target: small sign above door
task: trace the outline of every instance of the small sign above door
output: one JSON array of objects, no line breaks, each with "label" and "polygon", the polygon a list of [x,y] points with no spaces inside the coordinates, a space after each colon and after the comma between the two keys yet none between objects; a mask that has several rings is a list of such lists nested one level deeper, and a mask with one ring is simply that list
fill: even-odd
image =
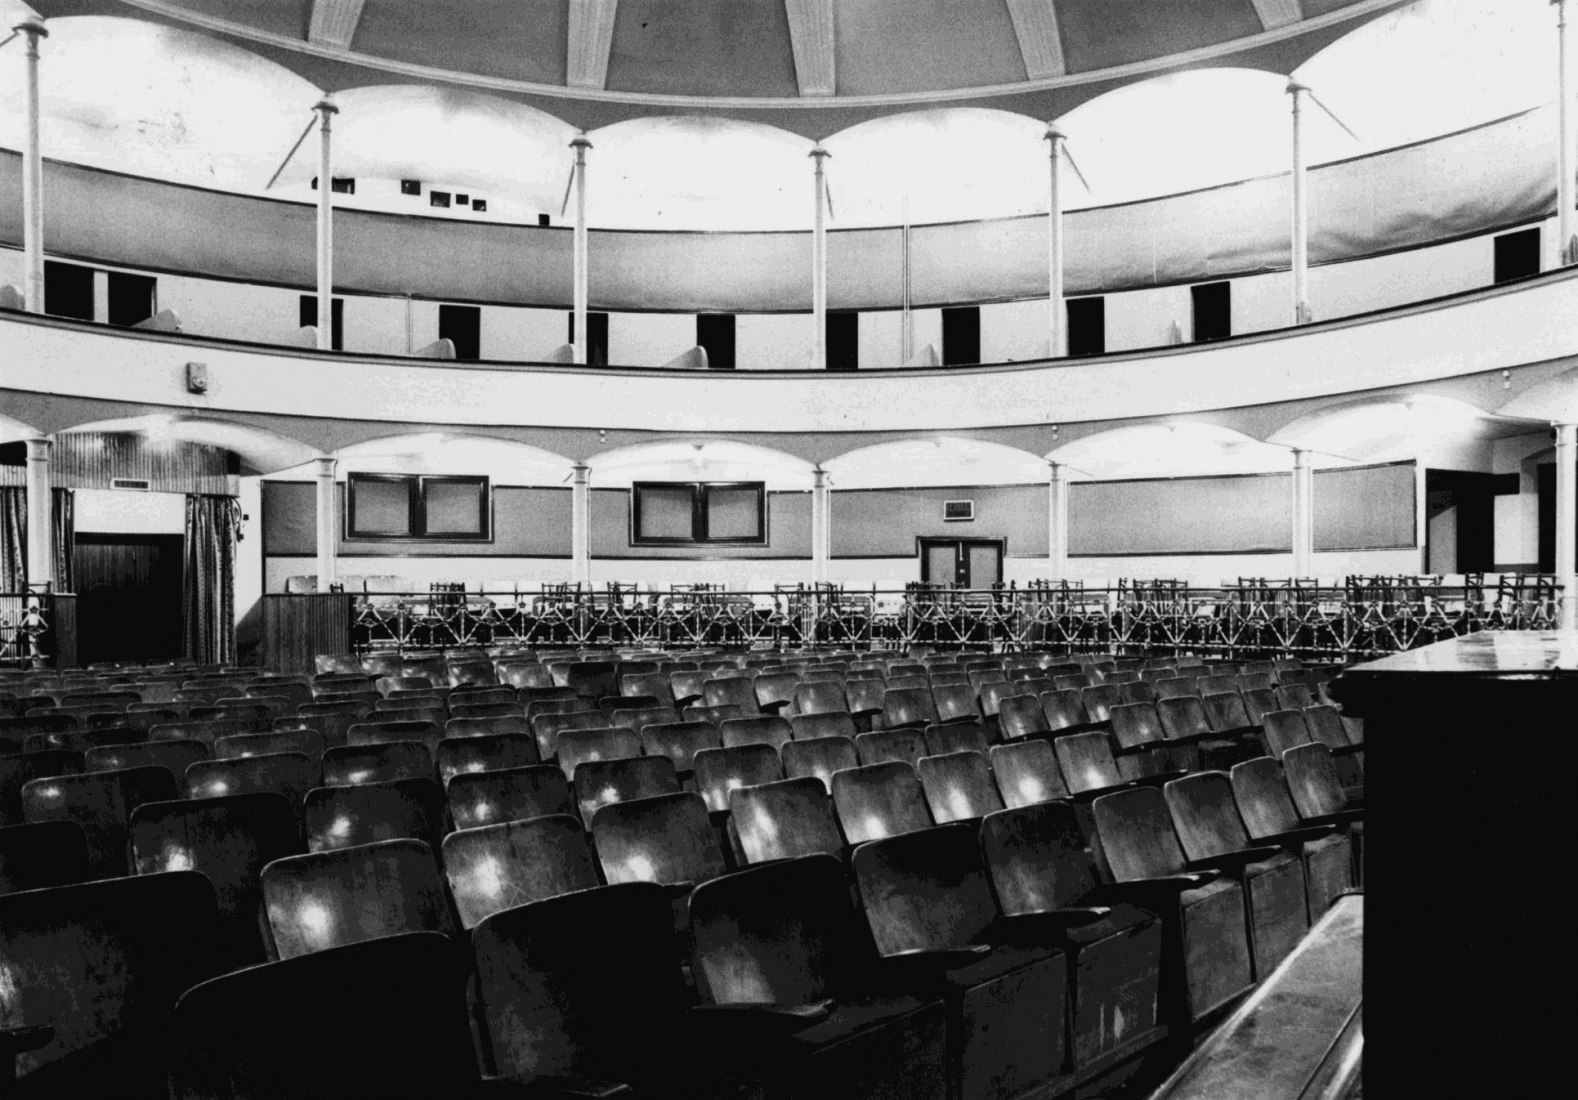
[{"label": "small sign above door", "polygon": [[973,521],[974,517],[974,500],[950,500],[944,502],[944,522]]}]

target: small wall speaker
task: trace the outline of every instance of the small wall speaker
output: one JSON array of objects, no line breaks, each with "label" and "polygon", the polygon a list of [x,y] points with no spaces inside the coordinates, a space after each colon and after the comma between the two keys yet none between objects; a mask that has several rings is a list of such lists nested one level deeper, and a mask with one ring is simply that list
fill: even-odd
[{"label": "small wall speaker", "polygon": [[188,362],[185,367],[186,385],[189,392],[195,394],[205,394],[208,388],[208,380],[206,364],[201,362]]}]

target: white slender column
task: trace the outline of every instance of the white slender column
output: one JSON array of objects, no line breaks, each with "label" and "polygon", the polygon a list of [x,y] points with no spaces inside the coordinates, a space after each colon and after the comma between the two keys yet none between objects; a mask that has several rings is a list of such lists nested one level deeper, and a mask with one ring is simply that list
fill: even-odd
[{"label": "white slender column", "polygon": [[1307,179],[1302,124],[1304,99],[1308,94],[1308,88],[1291,80],[1286,90],[1290,97],[1291,108],[1292,158],[1291,264],[1294,325],[1308,323],[1311,318],[1308,296],[1308,226]]},{"label": "white slender column", "polygon": [[1556,424],[1556,489],[1555,574],[1562,593],[1560,623],[1563,630],[1578,629],[1578,549],[1575,545],[1575,537],[1578,533],[1578,451],[1578,424]]},{"label": "white slender column", "polygon": [[336,458],[321,455],[317,460],[316,487],[317,592],[328,593],[337,581],[337,554],[338,538],[336,476]]},{"label": "white slender column", "polygon": [[827,306],[827,255],[826,222],[827,192],[824,161],[831,155],[819,144],[809,153],[814,163],[814,188],[815,206],[813,230],[813,356],[812,369],[822,370],[827,368],[826,312]]},{"label": "white slender column", "polygon": [[1292,572],[1295,579],[1308,578],[1313,572],[1313,471],[1310,451],[1293,449],[1294,464],[1292,482]]},{"label": "white slender column", "polygon": [[588,362],[588,326],[589,278],[588,274],[589,244],[586,204],[586,153],[593,147],[583,133],[569,143],[575,154],[574,176],[576,199],[576,215],[573,233],[573,362],[584,365]]},{"label": "white slender column", "polygon": [[1048,253],[1049,288],[1048,310],[1049,356],[1055,358],[1067,355],[1066,314],[1064,299],[1064,262],[1063,207],[1060,187],[1062,152],[1065,135],[1053,124],[1048,123],[1045,135],[1049,151],[1049,198]]},{"label": "white slender column", "polygon": [[26,577],[29,587],[36,590],[48,584],[53,591],[55,579],[52,543],[52,500],[50,466],[51,440],[40,436],[26,439],[26,505],[27,521],[26,544]]},{"label": "white slender column", "polygon": [[1067,576],[1068,522],[1068,482],[1066,465],[1052,461],[1050,468],[1048,507],[1048,555],[1049,579],[1054,582],[1065,580]]},{"label": "white slender column", "polygon": [[332,296],[333,273],[332,162],[331,118],[339,109],[326,98],[315,105],[319,116],[320,148],[319,152],[318,183],[316,279],[317,315],[317,346],[319,350],[332,350],[333,325]]},{"label": "white slender column", "polygon": [[811,508],[812,578],[813,584],[826,583],[830,548],[829,529],[830,510],[826,472],[819,466],[813,470],[813,482]]},{"label": "white slender column", "polygon": [[43,162],[41,146],[41,116],[39,74],[39,40],[49,33],[38,19],[28,19],[12,29],[25,37],[26,99],[26,115],[23,148],[23,228],[24,262],[23,292],[25,309],[37,313],[44,313],[43,192]]},{"label": "white slender column", "polygon": [[1557,247],[1555,251],[1558,267],[1575,261],[1574,242],[1575,164],[1578,160],[1578,123],[1571,101],[1575,90],[1571,72],[1572,50],[1569,40],[1567,16],[1567,0],[1552,0],[1557,12],[1558,54],[1558,118],[1559,140],[1557,194]]},{"label": "white slender column", "polygon": [[589,476],[592,468],[584,464],[578,463],[573,466],[572,503],[572,562],[573,580],[586,590],[590,590],[591,578],[590,555],[590,493]]}]

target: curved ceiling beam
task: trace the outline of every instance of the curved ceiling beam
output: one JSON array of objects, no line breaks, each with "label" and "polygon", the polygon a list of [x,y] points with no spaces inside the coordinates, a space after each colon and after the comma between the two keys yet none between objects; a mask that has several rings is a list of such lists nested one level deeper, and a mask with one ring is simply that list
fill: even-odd
[{"label": "curved ceiling beam", "polygon": [[567,57],[567,82],[572,88],[601,90],[605,87],[617,10],[617,0],[569,0],[569,12]]},{"label": "curved ceiling beam", "polygon": [[1253,0],[1254,7],[1263,27],[1268,31],[1302,21],[1304,17],[1301,0]]},{"label": "curved ceiling beam", "polygon": [[308,36],[308,41],[314,44],[349,51],[360,21],[365,0],[313,0]]},{"label": "curved ceiling beam", "polygon": [[835,25],[833,0],[786,0],[785,4],[789,25],[797,80],[801,96],[832,96],[836,94],[835,49]]},{"label": "curved ceiling beam", "polygon": [[1030,80],[1061,77],[1066,73],[1065,60],[1054,0],[1006,0],[1026,70]]}]

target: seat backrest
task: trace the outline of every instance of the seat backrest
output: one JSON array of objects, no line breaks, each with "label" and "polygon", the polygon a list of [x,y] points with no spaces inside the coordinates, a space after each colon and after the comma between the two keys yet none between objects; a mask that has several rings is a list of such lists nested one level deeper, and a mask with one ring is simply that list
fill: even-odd
[{"label": "seat backrest", "polygon": [[1119,689],[1123,702],[1128,703],[1142,702],[1147,703],[1155,703],[1156,694],[1151,683],[1142,680],[1120,684]]},{"label": "seat backrest", "polygon": [[1300,827],[1300,819],[1291,797],[1282,765],[1278,759],[1267,756],[1252,759],[1232,766],[1230,776],[1235,800],[1249,836],[1259,839],[1293,831]]},{"label": "seat backrest", "polygon": [[1262,723],[1265,744],[1269,754],[1278,757],[1293,747],[1309,743],[1311,738],[1305,714],[1302,710],[1289,709],[1266,712],[1263,716]]},{"label": "seat backrest", "polygon": [[850,706],[844,683],[832,680],[815,680],[794,685],[791,709],[795,715],[811,715],[833,712],[848,712]]},{"label": "seat backrest", "polygon": [[1201,696],[1212,694],[1227,693],[1237,694],[1241,688],[1236,674],[1215,674],[1199,678],[1198,685]]},{"label": "seat backrest", "polygon": [[741,716],[750,716],[761,712],[752,678],[744,676],[729,676],[706,681],[703,686],[703,696],[706,705],[711,707],[732,705],[739,707]]},{"label": "seat backrest", "polygon": [[1124,781],[1115,761],[1107,735],[1099,731],[1057,737],[1052,745],[1068,791],[1075,795],[1121,785]]},{"label": "seat backrest", "polygon": [[885,957],[915,950],[960,947],[979,941],[999,914],[985,871],[974,823],[961,822],[865,843],[855,849],[852,861],[855,880],[878,952]]},{"label": "seat backrest", "polygon": [[1078,906],[1098,884],[1094,865],[1087,851],[1087,840],[1072,803],[1045,801],[989,814],[981,823],[980,841],[985,862],[1003,913],[1012,916]]},{"label": "seat backrest", "polygon": [[1257,723],[1252,723],[1245,708],[1242,695],[1235,691],[1217,693],[1210,693],[1202,696],[1202,704],[1208,724],[1213,731],[1217,732],[1250,729]]},{"label": "seat backrest", "polygon": [[449,705],[450,718],[479,718],[524,717],[525,713],[524,706],[518,702],[498,702],[472,703],[461,700],[452,700]]},{"label": "seat backrest", "polygon": [[1186,867],[1185,857],[1172,823],[1162,790],[1141,786],[1095,798],[1092,810],[1102,849],[1116,881],[1124,882],[1182,873]]},{"label": "seat backrest", "polygon": [[446,788],[447,805],[457,829],[467,829],[550,815],[577,815],[577,809],[569,783],[556,766],[538,764],[494,771],[460,772],[448,780]]},{"label": "seat backrest", "polygon": [[1301,818],[1320,817],[1344,812],[1348,807],[1347,799],[1330,750],[1325,744],[1313,742],[1294,747],[1281,754],[1281,760],[1290,796]]},{"label": "seat backrest", "polygon": [[598,876],[581,821],[569,814],[554,814],[458,830],[443,840],[443,863],[462,928],[470,929],[495,912],[598,886]]},{"label": "seat backrest", "polygon": [[696,753],[705,749],[723,747],[718,727],[706,722],[668,722],[646,726],[640,733],[642,749],[647,756],[667,757],[679,773],[690,773],[693,769],[693,759]]},{"label": "seat backrest", "polygon": [[983,715],[989,718],[998,715],[1001,700],[1017,694],[1023,694],[1018,685],[1003,679],[1001,672],[985,672],[977,685],[978,697]]},{"label": "seat backrest", "polygon": [[1314,705],[1316,701],[1309,687],[1302,683],[1284,684],[1276,689],[1276,694],[1279,705],[1285,709],[1302,709]]},{"label": "seat backrest", "polygon": [[74,822],[62,820],[0,827],[0,896],[20,891],[62,886],[87,881],[89,876],[87,840],[82,828]]},{"label": "seat backrest", "polygon": [[670,1032],[684,1018],[687,990],[672,948],[674,917],[668,893],[657,885],[638,882],[588,889],[496,912],[472,929],[478,993],[498,1072],[519,1081],[542,1076],[633,1082],[638,1085],[684,1046]]},{"label": "seat backrest", "polygon": [[957,722],[928,726],[925,731],[925,742],[928,755],[940,755],[961,751],[973,751],[985,754],[988,746],[987,732],[979,722]]},{"label": "seat backrest", "polygon": [[1230,777],[1225,772],[1209,771],[1195,773],[1167,783],[1164,788],[1164,795],[1179,840],[1187,857],[1194,861],[1251,847],[1251,842],[1234,800]]},{"label": "seat backrest", "polygon": [[890,687],[883,694],[882,726],[888,729],[895,729],[907,727],[922,727],[935,723],[938,717],[931,691],[926,687]]},{"label": "seat backrest", "polygon": [[301,753],[287,752],[197,762],[188,766],[182,779],[182,788],[187,798],[205,798],[248,793],[276,793],[285,796],[298,811],[308,791],[319,784],[321,775],[320,762]]},{"label": "seat backrest", "polygon": [[627,696],[647,696],[656,699],[660,705],[672,708],[676,706],[676,697],[669,679],[669,674],[658,672],[635,674],[624,672],[621,676],[621,693]]},{"label": "seat backrest", "polygon": [[553,713],[536,715],[531,721],[533,732],[538,741],[539,755],[545,761],[553,759],[557,756],[559,739],[566,731],[606,728],[609,720],[598,711],[578,711],[569,713]]},{"label": "seat backrest", "polygon": [[84,755],[85,767],[88,772],[106,771],[149,766],[166,768],[175,777],[181,777],[189,764],[210,758],[208,746],[199,741],[159,741],[116,745],[102,745],[87,749]]},{"label": "seat backrest", "polygon": [[491,735],[448,737],[439,743],[436,762],[440,783],[447,783],[455,774],[517,768],[540,763],[537,742],[530,734],[521,732]]},{"label": "seat backrest", "polygon": [[1000,796],[1007,807],[1015,807],[1068,797],[1069,793],[1058,766],[1052,744],[1041,739],[1030,739],[1015,743],[991,746],[989,759]]},{"label": "seat backrest", "polygon": [[1084,710],[1080,689],[1063,689],[1041,693],[1038,698],[1049,729],[1053,734],[1087,724],[1088,719]]},{"label": "seat backrest", "polygon": [[[323,735],[314,730],[299,729],[295,730],[275,730],[264,733],[229,735],[215,740],[212,759],[230,759],[285,752],[299,753],[320,761],[326,745]],[[182,742],[168,742],[168,744],[182,744]]]},{"label": "seat backrest", "polygon": [[545,666],[535,661],[500,661],[495,664],[496,675],[500,684],[516,689],[529,688],[550,688],[555,686],[551,674]]},{"label": "seat backrest", "polygon": [[975,689],[967,683],[939,683],[933,682],[932,693],[935,708],[939,722],[979,721],[982,716]]},{"label": "seat backrest", "polygon": [[413,931],[453,932],[454,926],[431,847],[425,842],[403,838],[308,853],[275,860],[262,870],[261,881],[267,916],[279,958],[284,959],[363,941]]},{"label": "seat backrest", "polygon": [[1039,696],[1028,694],[1002,697],[998,702],[998,725],[1000,733],[1004,740],[1012,741],[1032,737],[1037,734],[1051,732]]},{"label": "seat backrest", "polygon": [[683,707],[680,713],[681,721],[701,721],[719,725],[725,720],[756,715],[760,712],[754,705],[748,710],[737,704],[721,705],[695,705]]},{"label": "seat backrest", "polygon": [[729,794],[733,789],[777,781],[783,778],[782,764],[776,746],[752,743],[718,749],[707,749],[697,753],[694,759],[695,784],[711,813],[729,810]]},{"label": "seat backrest", "polygon": [[779,716],[762,715],[758,716],[724,720],[720,725],[721,743],[724,748],[751,744],[770,745],[775,749],[793,738],[794,732],[789,720]]},{"label": "seat backrest", "polygon": [[837,823],[833,803],[826,790],[816,778],[807,776],[738,788],[729,793],[728,806],[747,863],[753,864],[820,853],[838,855],[844,849],[844,841]]},{"label": "seat backrest", "polygon": [[16,1055],[20,1093],[59,1096],[165,1096],[168,1090],[165,1053],[172,1007],[182,991],[220,971],[216,945],[218,918],[213,885],[198,871],[181,871],[25,891],[0,897],[0,959],[4,959],[6,994],[0,1001],[0,1028],[50,1024],[54,1037],[40,1049]]},{"label": "seat backrest", "polygon": [[1145,703],[1125,703],[1111,707],[1109,713],[1111,733],[1121,750],[1137,750],[1160,743],[1165,737],[1158,711],[1159,704]]},{"label": "seat backrest", "polygon": [[923,731],[915,728],[881,730],[856,735],[854,740],[861,765],[878,764],[893,761],[900,761],[912,765],[927,753],[927,748]]},{"label": "seat backrest", "polygon": [[962,750],[945,754],[922,757],[916,767],[932,817],[939,824],[955,821],[978,819],[1003,808],[1003,803],[994,784],[986,756],[980,751]]},{"label": "seat backrest", "polygon": [[792,704],[796,690],[800,683],[800,677],[792,672],[759,675],[755,680],[755,691],[757,704],[765,711],[773,711],[776,707]]},{"label": "seat backrest", "polygon": [[851,680],[846,682],[845,689],[849,712],[856,715],[879,712],[884,709],[884,699],[887,688],[886,681],[881,679]]},{"label": "seat backrest", "polygon": [[566,686],[573,687],[582,698],[594,700],[619,693],[619,676],[617,664],[609,661],[578,661],[570,663],[566,671]]},{"label": "seat backrest", "polygon": [[681,788],[679,777],[672,761],[664,756],[643,757],[583,762],[576,767],[573,782],[579,812],[584,823],[589,827],[597,810],[612,803],[652,797],[678,792]]},{"label": "seat backrest", "polygon": [[349,945],[225,975],[192,988],[177,1002],[169,1042],[172,1053],[170,1094],[180,1098],[298,1096],[308,1080],[313,1091],[328,1096],[403,1096],[428,1100],[472,1093],[478,1080],[464,1000],[454,981],[453,946],[435,933],[414,933]]},{"label": "seat backrest", "polygon": [[1328,705],[1316,705],[1305,708],[1303,712],[1311,739],[1336,750],[1349,747],[1350,741],[1341,714],[1335,707]]},{"label": "seat backrest", "polygon": [[426,745],[417,741],[396,741],[387,743],[357,744],[327,749],[321,761],[323,786],[357,785],[401,779],[431,777],[434,773],[433,759]]},{"label": "seat backrest", "polygon": [[1245,689],[1240,693],[1250,723],[1255,726],[1262,722],[1265,713],[1282,709],[1274,690],[1270,688]]},{"label": "seat backrest", "polygon": [[258,921],[262,899],[259,876],[267,863],[303,851],[297,810],[282,795],[265,793],[144,804],[132,812],[130,828],[134,873],[141,875],[192,869],[204,873],[213,885],[223,929],[224,957],[235,966],[261,962],[266,957]]},{"label": "seat backrest", "polygon": [[254,729],[252,723],[233,719],[208,719],[156,724],[150,727],[148,734],[149,740],[200,740],[211,748],[219,737],[237,734],[267,731],[269,726],[266,722],[262,730]]},{"label": "seat backrest", "polygon": [[30,822],[69,820],[81,826],[88,843],[90,871],[96,879],[129,874],[128,846],[130,813],[143,803],[175,800],[180,795],[173,775],[165,767],[136,767],[119,770],[33,779],[22,786],[21,796],[24,818]]},{"label": "seat backrest", "polygon": [[727,870],[722,852],[710,824],[705,803],[697,793],[683,792],[612,803],[601,807],[592,818],[591,830],[605,879],[611,884],[642,881],[670,885],[702,882],[722,874]]},{"label": "seat backrest", "polygon": [[788,719],[794,740],[808,740],[827,737],[841,737],[854,739],[857,729],[853,716],[846,712],[820,712],[813,714],[798,714]]},{"label": "seat backrest", "polygon": [[913,766],[904,762],[894,761],[869,765],[835,772],[832,778],[832,795],[841,829],[851,845],[926,828],[933,824],[919,779]]},{"label": "seat backrest", "polygon": [[806,1004],[862,989],[861,977],[870,970],[869,948],[862,949],[865,932],[852,905],[842,863],[831,855],[814,855],[750,869],[703,884],[692,893],[688,907],[692,972],[703,1001],[715,1004],[754,1003]]},{"label": "seat backrest", "polygon": [[309,791],[304,800],[303,809],[308,852],[318,852],[386,840],[406,838],[422,840],[432,848],[443,833],[444,798],[433,779],[402,779],[356,786],[319,787]]},{"label": "seat backrest", "polygon": [[818,778],[827,790],[831,790],[832,777],[837,771],[857,767],[860,762],[853,738],[838,736],[827,736],[791,741],[781,746],[780,753],[786,779],[810,776]]},{"label": "seat backrest", "polygon": [[642,756],[640,739],[632,730],[621,727],[565,729],[559,736],[556,760],[566,777],[573,779],[576,767],[585,762],[630,759]]},{"label": "seat backrest", "polygon": [[1111,708],[1122,704],[1121,692],[1116,684],[1104,683],[1084,688],[1081,692],[1081,702],[1088,721],[1095,723],[1107,723],[1110,719]]},{"label": "seat backrest", "polygon": [[1171,740],[1192,738],[1212,732],[1206,716],[1201,698],[1197,694],[1159,698],[1155,707],[1165,736]]}]

